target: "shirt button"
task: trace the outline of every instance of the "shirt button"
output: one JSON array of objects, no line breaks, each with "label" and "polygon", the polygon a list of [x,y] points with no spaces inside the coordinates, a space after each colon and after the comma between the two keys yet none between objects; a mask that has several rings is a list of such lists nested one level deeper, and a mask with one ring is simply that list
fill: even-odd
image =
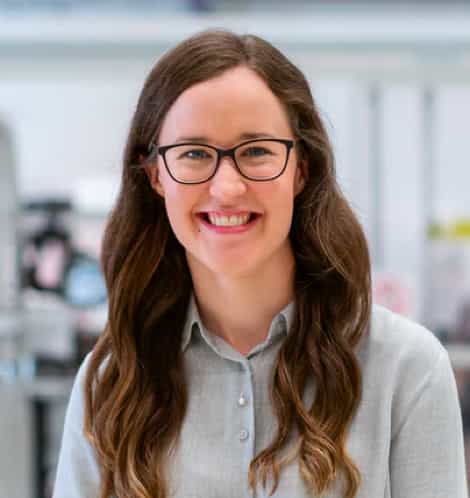
[{"label": "shirt button", "polygon": [[239,432],[239,437],[240,441],[244,441],[248,439],[249,434],[247,430],[243,429]]},{"label": "shirt button", "polygon": [[241,394],[238,400],[238,405],[241,406],[241,407],[246,405],[247,401],[243,394]]}]

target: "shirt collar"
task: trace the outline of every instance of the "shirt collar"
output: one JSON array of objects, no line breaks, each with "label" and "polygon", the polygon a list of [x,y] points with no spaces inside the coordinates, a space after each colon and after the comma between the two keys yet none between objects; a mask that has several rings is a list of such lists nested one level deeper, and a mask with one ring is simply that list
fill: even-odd
[{"label": "shirt collar", "polygon": [[[287,306],[280,311],[272,321],[268,336],[266,340],[263,344],[271,342],[276,337],[280,334],[287,335],[293,323],[295,306],[294,301],[291,301]],[[190,342],[193,333],[196,327],[202,332],[204,329],[197,306],[194,294],[191,294],[186,317],[186,321],[184,326],[182,340],[182,351],[186,350]]]},{"label": "shirt collar", "polygon": [[193,327],[200,326],[201,322],[199,314],[195,300],[194,294],[192,294],[189,303],[187,311],[186,319],[183,331],[182,342],[182,350],[185,351],[189,344],[193,331]]}]

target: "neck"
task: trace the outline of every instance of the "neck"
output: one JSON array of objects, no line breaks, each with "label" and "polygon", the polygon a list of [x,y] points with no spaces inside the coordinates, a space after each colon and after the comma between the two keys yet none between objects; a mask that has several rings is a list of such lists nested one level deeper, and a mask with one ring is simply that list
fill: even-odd
[{"label": "neck", "polygon": [[279,265],[269,265],[261,271],[257,270],[256,274],[233,277],[229,275],[217,274],[211,271],[206,267],[194,263],[190,264],[195,296],[200,316],[204,325],[210,332],[219,336],[242,354],[246,354],[254,347],[265,340],[268,334],[270,325],[275,316],[292,301],[294,294],[294,283],[295,261],[292,255],[292,259],[279,270]]}]

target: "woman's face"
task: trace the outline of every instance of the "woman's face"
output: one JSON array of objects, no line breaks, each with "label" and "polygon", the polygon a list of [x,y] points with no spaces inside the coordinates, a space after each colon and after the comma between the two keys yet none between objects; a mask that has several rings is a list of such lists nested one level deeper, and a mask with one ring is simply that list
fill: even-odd
[{"label": "woman's face", "polygon": [[[164,199],[169,220],[176,237],[185,249],[189,266],[193,270],[201,265],[218,275],[245,276],[265,270],[268,265],[276,265],[281,272],[292,259],[292,252],[288,237],[292,219],[294,198],[304,185],[301,169],[297,166],[298,158],[295,147],[291,150],[285,172],[273,181],[255,182],[242,177],[229,157],[224,157],[215,176],[203,184],[186,185],[175,182],[168,174],[161,156],[156,167],[148,170],[152,186]],[[230,148],[253,137],[294,139],[286,112],[282,105],[263,80],[250,69],[241,66],[227,71],[219,76],[190,87],[179,96],[166,115],[158,139],[159,146],[191,141],[207,144],[222,148]],[[249,213],[249,223],[231,227],[216,225],[230,220],[224,216],[239,216],[238,222],[243,222]]]}]

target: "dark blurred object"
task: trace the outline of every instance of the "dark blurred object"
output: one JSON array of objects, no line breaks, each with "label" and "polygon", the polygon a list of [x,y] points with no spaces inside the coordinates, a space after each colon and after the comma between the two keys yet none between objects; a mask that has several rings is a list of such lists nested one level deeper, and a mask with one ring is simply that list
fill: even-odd
[{"label": "dark blurred object", "polygon": [[214,9],[214,4],[217,2],[214,0],[189,0],[188,5],[191,11],[200,12],[209,12]]},{"label": "dark blurred object", "polygon": [[58,359],[54,356],[38,355],[36,358],[36,377],[43,379],[50,377],[56,378],[57,377],[64,378],[68,376],[73,377],[76,373],[78,365],[75,358],[67,359]]},{"label": "dark blurred object", "polygon": [[76,249],[72,244],[69,227],[65,218],[72,210],[72,205],[68,200],[60,199],[45,199],[26,203],[23,207],[24,214],[32,213],[40,215],[41,220],[38,225],[32,229],[25,229],[23,240],[21,281],[23,288],[31,288],[56,294],[63,299],[71,306],[77,308],[87,308],[99,305],[106,301],[106,288],[98,260],[94,257]]},{"label": "dark blurred object", "polygon": [[44,220],[41,227],[26,235],[23,246],[22,287],[30,287],[38,290],[54,292],[62,295],[64,291],[63,284],[63,276],[72,252],[70,240],[70,235],[63,218],[65,214],[70,212],[72,208],[71,203],[65,200],[53,199],[49,199],[41,201],[34,201],[26,203],[23,208],[23,212],[38,212],[42,214]]},{"label": "dark blurred object", "polygon": [[456,341],[470,341],[470,299],[461,303],[458,312],[456,327]]},{"label": "dark blurred object", "polygon": [[76,351],[76,356],[75,361],[77,367],[82,363],[86,356],[93,348],[97,341],[100,336],[95,333],[91,333],[83,331],[77,331],[76,338],[76,343],[75,347]]}]

